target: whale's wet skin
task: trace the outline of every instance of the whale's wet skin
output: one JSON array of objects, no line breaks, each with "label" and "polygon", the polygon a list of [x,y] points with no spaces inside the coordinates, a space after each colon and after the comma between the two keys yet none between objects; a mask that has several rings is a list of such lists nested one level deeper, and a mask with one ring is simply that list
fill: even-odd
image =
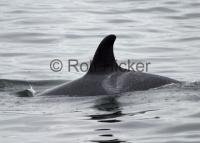
[{"label": "whale's wet skin", "polygon": [[[72,1],[66,0],[55,1],[51,0],[40,1],[36,0],[14,0],[10,1],[0,0],[0,25],[1,29],[0,36],[0,142],[5,143],[36,143],[40,142],[57,143],[145,143],[200,143],[200,110],[199,106],[200,100],[200,61],[199,24],[200,18],[199,13],[200,5],[199,1],[177,0],[154,1],[134,0],[101,1],[83,0]],[[113,50],[118,63],[123,62],[128,59],[132,62],[151,62],[148,72],[141,73],[128,71],[124,72],[108,70],[94,74],[94,69],[87,73],[73,70],[68,73],[67,66],[68,59],[78,59],[78,63],[92,61],[98,45],[104,37],[112,32],[117,35]],[[53,72],[50,68],[50,62],[54,59],[60,59],[63,63],[63,69],[59,72]],[[80,96],[68,96],[68,92],[64,96],[54,95],[52,91],[63,94],[65,90]],[[69,84],[69,90],[57,88],[63,85],[65,88]],[[108,56],[104,61],[113,61],[112,57]],[[116,68],[116,64],[110,64],[109,66]],[[177,84],[175,80],[183,82]],[[38,96],[42,94],[51,96]]]},{"label": "whale's wet skin", "polygon": [[116,36],[114,35],[110,35],[105,37],[100,44],[97,49],[90,66],[89,70],[86,75],[81,78],[76,80],[69,83],[63,84],[52,89],[48,90],[38,95],[77,95],[82,96],[107,95],[125,92],[134,91],[147,90],[151,88],[154,88],[173,83],[180,83],[177,81],[169,78],[156,75],[149,74],[122,68],[117,65],[114,55],[113,50],[113,46]]}]

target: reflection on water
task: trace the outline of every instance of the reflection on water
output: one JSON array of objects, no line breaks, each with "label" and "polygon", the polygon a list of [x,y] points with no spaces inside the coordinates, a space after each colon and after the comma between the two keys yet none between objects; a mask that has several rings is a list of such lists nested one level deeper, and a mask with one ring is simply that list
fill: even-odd
[{"label": "reflection on water", "polygon": [[[150,112],[156,111],[158,110],[147,110],[136,112],[132,112],[127,114],[123,113],[123,111],[119,101],[118,100],[119,96],[109,96],[105,97],[101,97],[95,100],[93,108],[100,111],[100,113],[98,112],[96,113],[98,114],[90,114],[89,117],[90,117],[89,120],[94,120],[98,122],[108,124],[112,124],[114,125],[119,123],[120,122],[125,122],[120,119],[125,119],[122,117],[132,116],[136,116]],[[116,137],[118,136],[114,134],[112,130],[116,130],[112,128],[96,128],[98,129],[93,130],[97,132],[101,131],[99,135],[100,137],[104,137],[104,139],[102,140],[92,140],[92,142],[106,143],[127,142],[123,140],[119,140],[121,139]],[[155,119],[159,119],[159,117],[154,117]],[[102,113],[101,113],[102,111],[104,112]],[[108,139],[105,138],[107,137]],[[144,121],[144,118],[143,119]]]},{"label": "reflection on water", "polygon": [[118,96],[107,96],[109,97],[104,97],[96,100],[95,103],[94,108],[99,110],[102,111],[118,111],[116,112],[120,111],[120,104],[117,100]]},{"label": "reflection on water", "polygon": [[[121,121],[117,118],[124,116],[124,115],[121,110],[120,104],[117,100],[118,97],[116,96],[107,96],[109,97],[105,97],[97,99],[95,102],[94,108],[100,111],[105,111],[108,113],[101,114],[89,115],[91,121],[92,120],[97,120],[98,122],[111,123],[119,122]],[[105,143],[119,143],[124,142],[126,141],[122,141],[114,137],[117,137],[113,134],[108,132],[108,130],[112,131],[112,129],[106,128],[101,128],[99,129],[95,129],[95,131],[106,131],[106,133],[103,133],[98,136],[103,137],[108,137],[108,139],[100,140],[92,140],[92,142]],[[112,137],[114,139],[109,139]]]},{"label": "reflection on water", "polygon": [[122,141],[117,139],[112,139],[114,140],[110,140],[100,141],[93,141],[91,142],[104,143],[122,143],[126,141]]}]

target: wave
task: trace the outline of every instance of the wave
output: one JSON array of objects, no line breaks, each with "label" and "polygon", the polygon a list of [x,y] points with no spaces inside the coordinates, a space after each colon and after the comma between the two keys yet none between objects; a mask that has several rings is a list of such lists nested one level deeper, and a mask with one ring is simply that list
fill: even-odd
[{"label": "wave", "polygon": [[11,92],[16,91],[14,92],[26,89],[29,89],[30,85],[31,86],[35,89],[39,90],[40,89],[46,88],[60,84],[66,82],[65,80],[24,80],[8,79],[0,79],[0,91]]}]

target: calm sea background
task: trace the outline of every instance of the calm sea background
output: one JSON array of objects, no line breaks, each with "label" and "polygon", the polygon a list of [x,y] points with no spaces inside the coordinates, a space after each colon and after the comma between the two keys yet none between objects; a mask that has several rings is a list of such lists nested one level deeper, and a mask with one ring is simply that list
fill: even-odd
[{"label": "calm sea background", "polygon": [[[22,143],[20,142],[33,143],[45,142],[52,143],[87,143],[95,142],[100,143],[176,143],[200,143],[200,65],[200,1],[178,0],[104,0],[47,0],[43,1],[39,0],[0,0],[0,121],[0,142],[5,143]],[[181,86],[176,86],[172,85],[156,89],[145,91],[125,93],[118,96],[68,97],[59,97],[55,98],[45,97],[38,97],[24,98],[15,96],[13,93],[29,88],[31,84],[35,91],[39,92],[63,82],[75,79],[85,74],[84,72],[68,72],[67,67],[67,63],[68,59],[77,59],[84,62],[89,62],[92,58],[95,51],[102,38],[109,34],[116,34],[117,38],[114,47],[115,58],[119,61],[125,61],[128,59],[135,61],[151,62],[148,72],[173,78],[184,82]],[[49,66],[50,62],[56,58],[60,59],[64,66],[61,72],[53,72]]]}]

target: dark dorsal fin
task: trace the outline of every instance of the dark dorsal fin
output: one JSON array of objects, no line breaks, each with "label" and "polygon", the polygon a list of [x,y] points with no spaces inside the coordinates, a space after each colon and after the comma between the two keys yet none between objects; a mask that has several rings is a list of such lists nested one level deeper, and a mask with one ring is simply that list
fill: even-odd
[{"label": "dark dorsal fin", "polygon": [[113,45],[115,41],[116,37],[115,35],[108,35],[102,40],[97,49],[94,56],[92,61],[88,72],[89,74],[96,73],[105,73],[113,71],[119,69],[117,68],[121,68],[117,65],[114,55],[113,50]]}]

